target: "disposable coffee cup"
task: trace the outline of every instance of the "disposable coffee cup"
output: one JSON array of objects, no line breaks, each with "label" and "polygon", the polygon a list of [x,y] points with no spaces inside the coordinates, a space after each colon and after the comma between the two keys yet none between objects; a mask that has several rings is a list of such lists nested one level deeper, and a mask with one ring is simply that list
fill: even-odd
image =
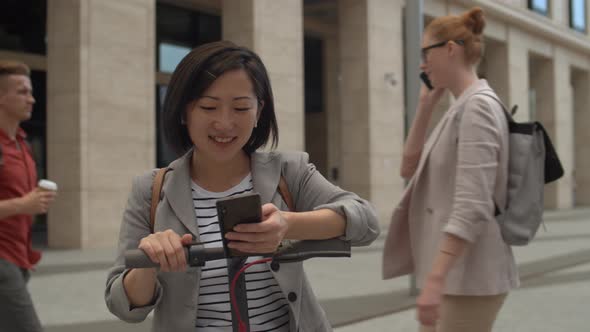
[{"label": "disposable coffee cup", "polygon": [[43,190],[48,191],[57,191],[58,189],[58,187],[56,183],[52,181],[45,179],[43,179],[38,182],[38,187]]}]

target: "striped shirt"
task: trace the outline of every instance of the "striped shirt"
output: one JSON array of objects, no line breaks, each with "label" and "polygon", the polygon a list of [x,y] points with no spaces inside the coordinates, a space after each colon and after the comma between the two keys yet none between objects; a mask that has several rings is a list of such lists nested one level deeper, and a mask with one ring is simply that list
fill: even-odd
[{"label": "striped shirt", "polygon": [[[250,327],[251,332],[268,331],[289,332],[289,305],[267,264],[252,265],[245,273]],[[227,261],[224,259],[207,262],[201,271],[196,329],[199,331],[216,332],[232,332],[232,324]],[[222,241],[216,207],[216,201],[221,198],[251,192],[253,188],[251,175],[248,175],[236,186],[224,192],[210,192],[192,182],[192,194],[200,236],[200,242],[207,247],[222,247]],[[263,257],[248,257],[247,262],[251,262]]]}]

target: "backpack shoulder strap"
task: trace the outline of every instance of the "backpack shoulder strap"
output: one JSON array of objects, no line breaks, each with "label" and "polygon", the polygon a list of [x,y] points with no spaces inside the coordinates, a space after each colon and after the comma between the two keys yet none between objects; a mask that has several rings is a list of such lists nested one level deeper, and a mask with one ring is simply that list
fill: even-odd
[{"label": "backpack shoulder strap", "polygon": [[490,90],[486,89],[475,93],[471,96],[479,95],[483,95],[491,98],[495,100],[501,105],[504,110],[506,110],[506,108],[502,101],[496,95],[492,93],[491,94],[492,90]]},{"label": "backpack shoulder strap", "polygon": [[287,183],[283,175],[281,175],[280,178],[278,187],[278,191],[282,198],[285,202],[287,205],[289,209],[289,211],[294,212],[295,210],[293,200],[288,188]]},{"label": "backpack shoulder strap", "polygon": [[492,90],[485,90],[472,94],[475,95],[483,95],[488,97],[494,100],[500,104],[506,117],[509,123],[510,122],[514,122],[512,115],[516,112],[517,106],[515,105],[512,110],[513,111],[509,112],[503,102],[495,95],[491,93],[488,92]]},{"label": "backpack shoulder strap", "polygon": [[160,196],[164,181],[165,175],[170,169],[167,167],[158,170],[154,178],[152,189],[151,201],[150,218],[150,230],[152,234],[154,232],[155,220],[156,209],[160,199]]}]

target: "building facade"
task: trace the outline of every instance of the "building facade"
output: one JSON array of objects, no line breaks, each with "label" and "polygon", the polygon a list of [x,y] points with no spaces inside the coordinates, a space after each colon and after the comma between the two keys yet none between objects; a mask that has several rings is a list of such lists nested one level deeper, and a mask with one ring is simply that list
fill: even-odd
[{"label": "building facade", "polygon": [[[113,246],[117,241],[121,217],[133,177],[152,168],[164,166],[174,158],[158,130],[160,108],[174,66],[194,46],[224,38],[257,51],[269,69],[275,95],[280,132],[279,150],[307,150],[316,166],[329,180],[370,200],[377,207],[384,229],[405,184],[398,174],[404,137],[406,74],[404,63],[404,46],[420,40],[404,40],[404,0],[36,0],[27,6],[9,0],[0,4],[0,58],[22,60],[32,68],[37,103],[32,121],[24,125],[31,137],[41,176],[57,181],[61,191],[47,218],[38,218],[50,248],[84,248]],[[590,40],[587,27],[587,4],[582,0],[424,0],[424,22],[436,16],[459,13],[473,6],[481,6],[487,14],[486,49],[479,71],[508,105],[518,104],[517,120],[539,119],[550,132],[566,171],[564,178],[546,189],[546,207],[561,209],[590,204],[590,148],[583,143],[590,140],[590,109]],[[439,117],[451,101],[449,96],[440,105]]]}]

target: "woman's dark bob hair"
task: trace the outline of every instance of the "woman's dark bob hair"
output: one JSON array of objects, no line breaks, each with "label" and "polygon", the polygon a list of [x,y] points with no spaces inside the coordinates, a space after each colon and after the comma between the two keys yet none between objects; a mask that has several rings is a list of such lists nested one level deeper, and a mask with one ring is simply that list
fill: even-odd
[{"label": "woman's dark bob hair", "polygon": [[182,155],[194,146],[184,121],[190,103],[200,98],[204,92],[216,79],[226,72],[240,69],[245,71],[250,77],[259,107],[263,105],[259,118],[257,126],[243,149],[247,154],[251,154],[259,148],[266,145],[272,138],[272,148],[276,148],[278,141],[278,128],[274,108],[273,95],[267,71],[259,56],[247,48],[238,46],[228,40],[200,45],[183,58],[172,75],[163,107],[163,119],[162,124],[166,141],[177,154]]}]

